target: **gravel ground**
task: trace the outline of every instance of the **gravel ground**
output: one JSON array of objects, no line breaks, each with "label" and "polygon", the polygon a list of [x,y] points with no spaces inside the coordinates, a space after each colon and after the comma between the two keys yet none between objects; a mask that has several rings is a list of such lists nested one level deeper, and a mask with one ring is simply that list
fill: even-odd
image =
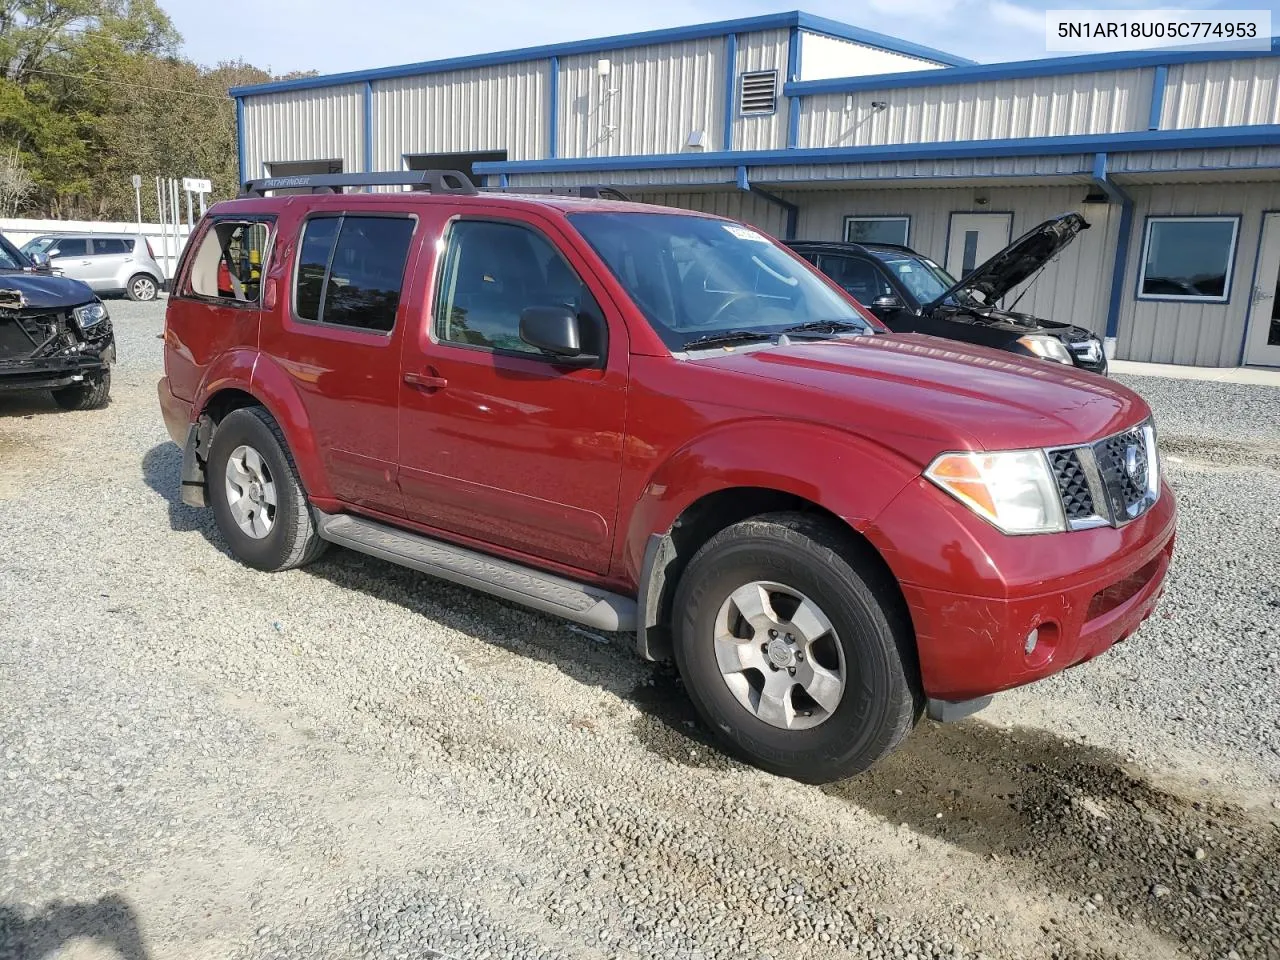
[{"label": "gravel ground", "polygon": [[228,557],[208,514],[177,502],[178,450],[167,440],[153,399],[160,358],[160,307],[113,302],[122,358],[108,410],[68,415],[41,398],[0,402],[0,806],[0,957],[425,957],[711,957],[1280,958],[1280,761],[1277,754],[1277,509],[1280,498],[1276,391],[1133,379],[1156,408],[1183,513],[1178,560],[1159,616],[1120,649],[1052,682],[1006,696],[986,715],[954,726],[921,725],[902,750],[866,776],[822,790],[777,779],[724,758],[697,724],[670,669],[636,661],[624,639],[598,635],[339,549],[308,570],[266,577]]}]

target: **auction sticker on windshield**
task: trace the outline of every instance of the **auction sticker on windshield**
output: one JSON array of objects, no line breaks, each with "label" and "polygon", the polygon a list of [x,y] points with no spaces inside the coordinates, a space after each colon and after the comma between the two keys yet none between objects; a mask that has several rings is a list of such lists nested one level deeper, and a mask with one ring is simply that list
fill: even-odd
[{"label": "auction sticker on windshield", "polygon": [[768,239],[762,235],[745,227],[735,224],[724,224],[723,227],[728,233],[739,239],[763,243],[769,243]]}]

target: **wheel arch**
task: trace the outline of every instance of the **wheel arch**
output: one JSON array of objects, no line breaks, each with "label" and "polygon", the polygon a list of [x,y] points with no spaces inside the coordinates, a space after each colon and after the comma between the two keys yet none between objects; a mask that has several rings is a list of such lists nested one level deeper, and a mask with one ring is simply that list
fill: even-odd
[{"label": "wheel arch", "polygon": [[639,586],[636,649],[642,659],[665,660],[672,655],[671,622],[675,595],[680,579],[693,556],[710,539],[729,526],[752,517],[776,513],[801,513],[820,519],[839,540],[842,554],[861,569],[873,571],[878,584],[889,594],[885,599],[900,611],[906,624],[912,623],[904,593],[888,564],[873,544],[847,520],[821,504],[795,493],[771,487],[725,487],[704,495],[686,506],[665,533],[653,533],[646,542]]}]

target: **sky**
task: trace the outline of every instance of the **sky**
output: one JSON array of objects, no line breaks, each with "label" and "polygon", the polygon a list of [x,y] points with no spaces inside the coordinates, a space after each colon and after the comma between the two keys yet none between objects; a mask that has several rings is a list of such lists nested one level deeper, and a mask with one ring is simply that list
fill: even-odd
[{"label": "sky", "polygon": [[648,0],[626,3],[579,0],[485,0],[469,3],[424,0],[412,6],[397,0],[221,0],[211,8],[206,0],[161,0],[184,38],[186,56],[206,66],[238,57],[274,73],[312,69],[328,73],[437,59],[799,9],[985,62],[1044,57],[1044,9],[1077,9],[1089,6],[1121,9],[1271,9],[1274,32],[1280,32],[1280,2],[1221,0],[1104,3],[1099,0],[1020,2],[1013,0],[789,0]]}]

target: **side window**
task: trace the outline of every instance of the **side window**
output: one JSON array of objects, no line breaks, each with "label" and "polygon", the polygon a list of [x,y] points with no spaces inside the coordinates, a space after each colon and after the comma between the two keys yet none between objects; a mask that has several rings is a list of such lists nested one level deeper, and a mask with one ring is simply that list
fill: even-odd
[{"label": "side window", "polygon": [[93,243],[93,251],[95,255],[119,255],[131,252],[131,246],[125,240],[118,238],[94,238]]},{"label": "side window", "polygon": [[892,294],[892,289],[873,264],[868,261],[853,257],[824,255],[820,259],[820,269],[862,304],[869,304],[878,297]]},{"label": "side window", "polygon": [[520,314],[530,306],[567,306],[577,314],[597,318],[597,323],[582,324],[584,350],[603,355],[603,343],[593,342],[604,328],[600,309],[582,280],[549,241],[531,229],[507,223],[461,220],[451,226],[434,308],[434,329],[438,340],[497,350],[542,354],[519,337]]},{"label": "side window", "polygon": [[83,257],[89,255],[88,240],[81,238],[63,238],[56,241],[47,253],[51,259],[55,257]]},{"label": "side window", "polygon": [[241,302],[258,302],[263,256],[269,237],[269,225],[261,222],[215,221],[205,233],[194,255],[183,294]]},{"label": "side window", "polygon": [[295,279],[295,313],[301,320],[389,333],[394,327],[415,220],[405,217],[343,216],[312,218],[305,224]]}]

